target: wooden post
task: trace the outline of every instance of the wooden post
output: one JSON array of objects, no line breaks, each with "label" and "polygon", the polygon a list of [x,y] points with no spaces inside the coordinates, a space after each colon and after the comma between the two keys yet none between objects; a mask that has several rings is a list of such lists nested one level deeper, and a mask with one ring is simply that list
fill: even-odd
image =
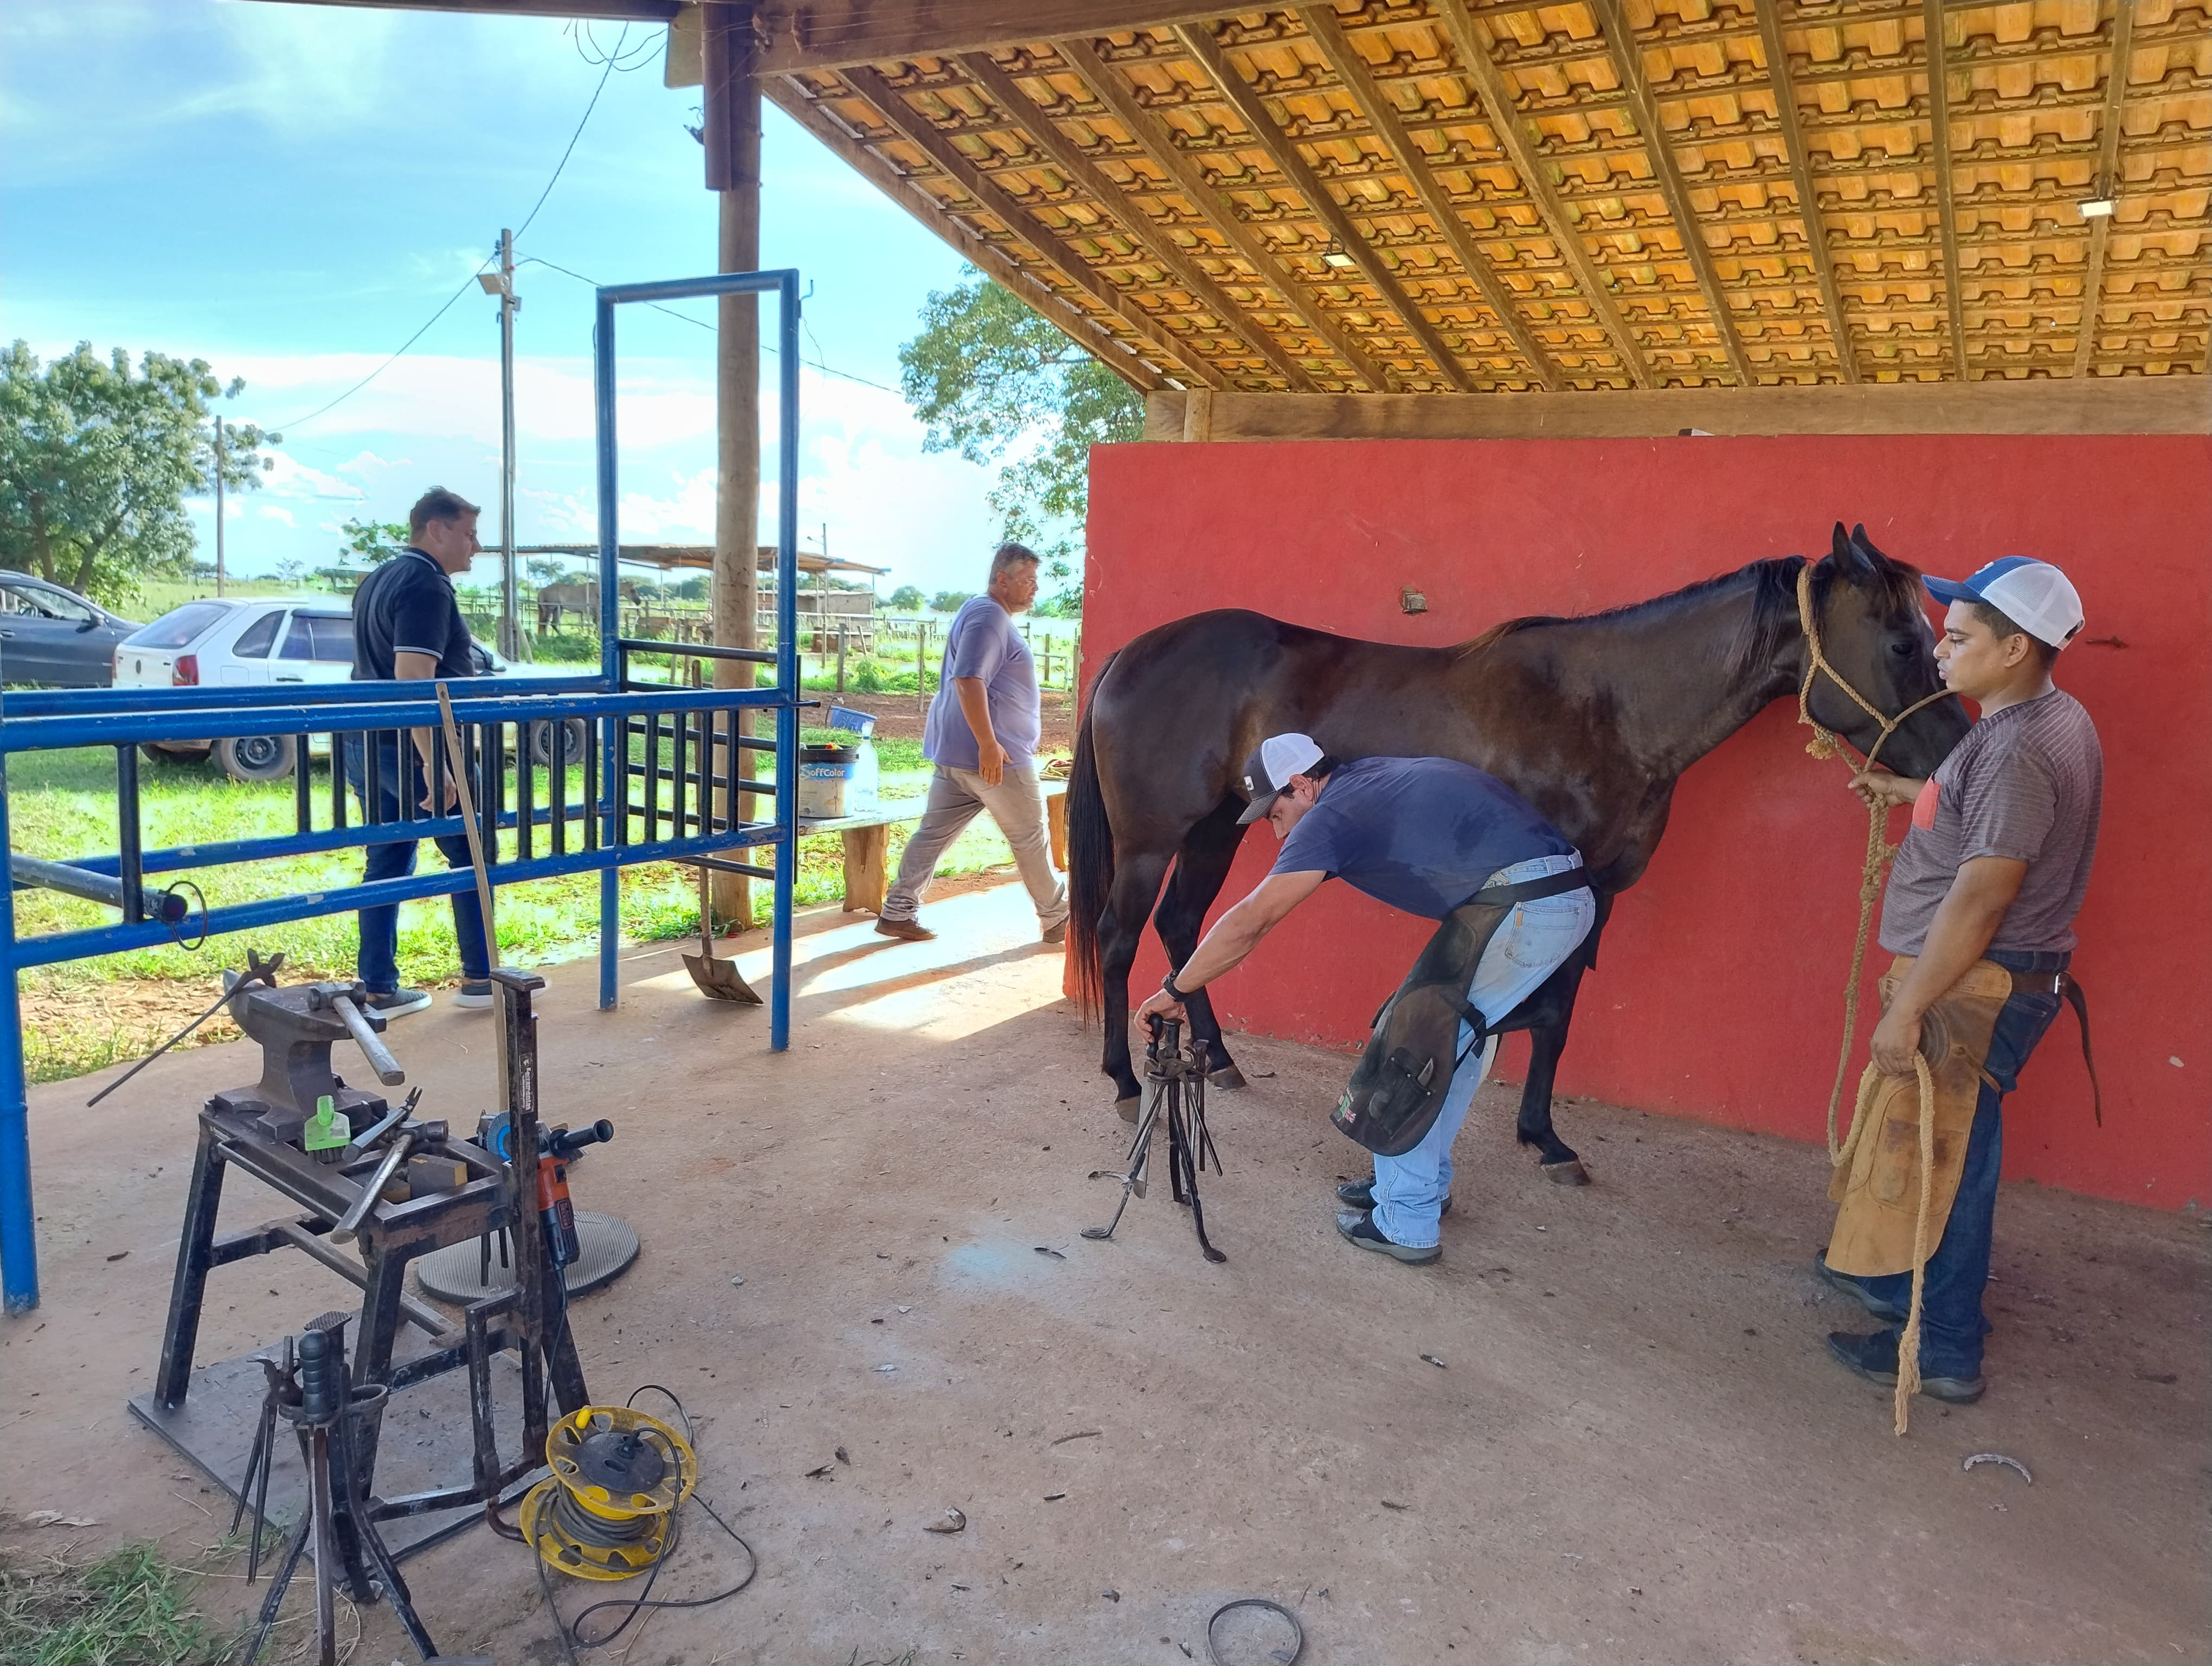
[{"label": "wooden post", "polygon": [[[748,295],[722,297],[718,303],[717,356],[718,487],[712,597],[714,640],[719,646],[757,648],[759,447],[758,301]],[[748,5],[710,3],[702,7],[706,186],[719,194],[719,269],[726,272],[758,270],[760,241],[761,94],[750,69],[756,47]],[[711,911],[722,921],[752,925],[751,889],[749,879],[717,871],[711,877]],[[716,660],[715,686],[751,688],[756,679],[752,664]],[[723,790],[718,807],[733,824],[749,814],[746,795]],[[756,773],[750,751],[733,760],[737,775],[750,779]],[[740,718],[740,731],[750,733],[750,720]]]},{"label": "wooden post", "polygon": [[927,683],[927,640],[929,623],[925,619],[916,621],[916,634],[917,653],[916,663],[918,708],[926,712],[928,702]]},{"label": "wooden post", "polygon": [[842,911],[880,913],[887,893],[888,826],[883,824],[843,830],[845,895]]},{"label": "wooden post", "polygon": [[1052,858],[1056,867],[1064,874],[1067,869],[1067,811],[1066,793],[1053,793],[1047,800],[1049,843]]},{"label": "wooden post", "polygon": [[841,617],[837,628],[836,648],[836,690],[841,696],[846,693],[847,641],[847,624]]}]

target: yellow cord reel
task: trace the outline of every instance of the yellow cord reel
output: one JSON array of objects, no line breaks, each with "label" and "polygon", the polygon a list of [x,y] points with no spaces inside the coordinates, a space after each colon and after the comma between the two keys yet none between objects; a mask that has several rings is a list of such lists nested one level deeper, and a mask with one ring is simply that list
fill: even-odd
[{"label": "yellow cord reel", "polygon": [[586,1407],[557,1422],[548,1435],[545,1455],[553,1475],[532,1488],[521,1503],[520,1522],[523,1535],[549,1567],[579,1578],[607,1581],[627,1579],[653,1567],[672,1547],[676,1510],[693,1492],[697,1478],[697,1460],[690,1444],[665,1423],[630,1408]]}]

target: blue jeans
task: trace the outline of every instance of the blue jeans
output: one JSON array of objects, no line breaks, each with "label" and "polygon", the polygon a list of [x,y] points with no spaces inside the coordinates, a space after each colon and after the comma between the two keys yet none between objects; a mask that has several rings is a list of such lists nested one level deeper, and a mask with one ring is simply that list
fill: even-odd
[{"label": "blue jeans", "polygon": [[[1438,1244],[1441,1208],[1454,1173],[1450,1151],[1476,1092],[1496,1055],[1498,1039],[1493,1034],[1477,1061],[1469,1061],[1474,1031],[1462,1022],[1458,1038],[1461,1059],[1437,1121],[1419,1143],[1403,1157],[1374,1157],[1374,1223],[1393,1243],[1424,1249]],[[1584,940],[1595,918],[1594,895],[1585,889],[1520,903],[1501,923],[1479,962],[1468,994],[1472,1005],[1494,1022],[1502,1020],[1533,993]],[[1510,866],[1492,875],[1490,883],[1516,884],[1565,871],[1576,864],[1573,856],[1548,856]]]},{"label": "blue jeans", "polygon": [[[398,903],[360,909],[357,968],[360,979],[373,993],[390,993],[399,988],[396,951]],[[398,751],[387,738],[379,745],[376,802],[372,805],[366,779],[365,749],[358,735],[345,739],[346,776],[362,806],[365,824],[398,822],[401,813]],[[463,979],[472,982],[489,978],[489,958],[480,904],[472,888],[451,896],[455,933]],[[419,839],[410,838],[367,847],[363,883],[407,876],[415,871]],[[449,867],[458,871],[473,867],[465,836],[444,836],[434,841]],[[411,744],[405,746],[412,802],[418,817],[428,789],[419,752]]]},{"label": "blue jeans", "polygon": [[[2018,1073],[2057,1014],[2063,998],[2051,991],[2049,974],[2063,970],[2070,957],[2063,952],[2035,953],[1989,952],[1984,958],[2015,972],[2043,974],[2041,992],[2015,992],[2000,1010],[1984,1070],[2000,1086],[1983,1083],[1972,1126],[1960,1186],[1941,1243],[1924,1268],[1920,1369],[1924,1376],[1973,1378],[1980,1374],[1984,1339],[1990,1329],[1981,1303],[1988,1277],[2001,1159],[2002,1095],[2016,1087]],[[1909,1307],[1911,1278],[1909,1273],[1868,1277],[1858,1280],[1869,1292],[1904,1310]]]}]

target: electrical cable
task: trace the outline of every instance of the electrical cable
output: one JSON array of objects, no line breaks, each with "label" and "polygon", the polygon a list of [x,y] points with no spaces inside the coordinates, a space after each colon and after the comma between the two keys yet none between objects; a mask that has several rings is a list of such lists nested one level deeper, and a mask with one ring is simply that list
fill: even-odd
[{"label": "electrical cable", "polygon": [[[741,1593],[754,1582],[759,1572],[758,1555],[703,1494],[695,1491],[690,1496],[748,1556],[748,1572],[738,1582],[723,1590],[701,1597],[654,1598],[652,1594],[662,1570],[672,1560],[682,1541],[681,1507],[669,1521],[667,1547],[649,1570],[639,1596],[606,1599],[586,1607],[571,1620],[563,1620],[557,1608],[545,1559],[534,1541],[531,1546],[541,1592],[568,1666],[580,1666],[579,1651],[600,1648],[619,1638],[642,1613],[653,1610],[700,1608],[716,1605]],[[589,1543],[620,1544],[637,1536],[637,1523],[619,1527],[570,1508],[562,1490],[556,1487],[549,1502],[564,1532]],[[686,1444],[696,1447],[694,1426],[678,1395],[663,1385],[647,1383],[635,1389],[623,1404],[632,1407],[638,1395],[651,1389],[670,1401],[683,1425]],[[583,1633],[586,1621],[603,1609],[624,1609],[623,1619],[602,1635],[589,1638]]]},{"label": "electrical cable", "polygon": [[[368,374],[323,406],[299,418],[279,425],[277,432],[289,432],[329,412],[374,381],[416,344],[477,283],[477,277],[494,264],[494,259],[486,259],[405,342]],[[611,55],[597,86],[550,179],[514,234],[517,239],[526,230],[550,194],[576,146],[616,64]]]},{"label": "electrical cable", "polygon": [[[820,344],[802,317],[802,326],[806,328],[810,340],[815,341],[816,361],[800,361],[822,374],[898,396],[900,390],[849,372],[830,367],[822,361]],[[518,263],[518,266],[534,263],[596,288],[602,287],[598,280],[542,257],[532,255]],[[716,325],[659,303],[647,303],[649,307],[711,333],[716,330]],[[779,353],[778,348],[762,344],[759,350],[772,355]]]}]

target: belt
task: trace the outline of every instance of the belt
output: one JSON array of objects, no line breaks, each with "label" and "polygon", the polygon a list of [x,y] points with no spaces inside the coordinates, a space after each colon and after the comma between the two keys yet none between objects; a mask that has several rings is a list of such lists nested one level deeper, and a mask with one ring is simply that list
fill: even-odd
[{"label": "belt", "polygon": [[1524,902],[1545,898],[1589,887],[1589,879],[1578,854],[1574,857],[1574,866],[1562,872],[1512,884],[1492,882],[1483,886],[1462,904],[1479,903],[1484,906],[1510,907]]}]

